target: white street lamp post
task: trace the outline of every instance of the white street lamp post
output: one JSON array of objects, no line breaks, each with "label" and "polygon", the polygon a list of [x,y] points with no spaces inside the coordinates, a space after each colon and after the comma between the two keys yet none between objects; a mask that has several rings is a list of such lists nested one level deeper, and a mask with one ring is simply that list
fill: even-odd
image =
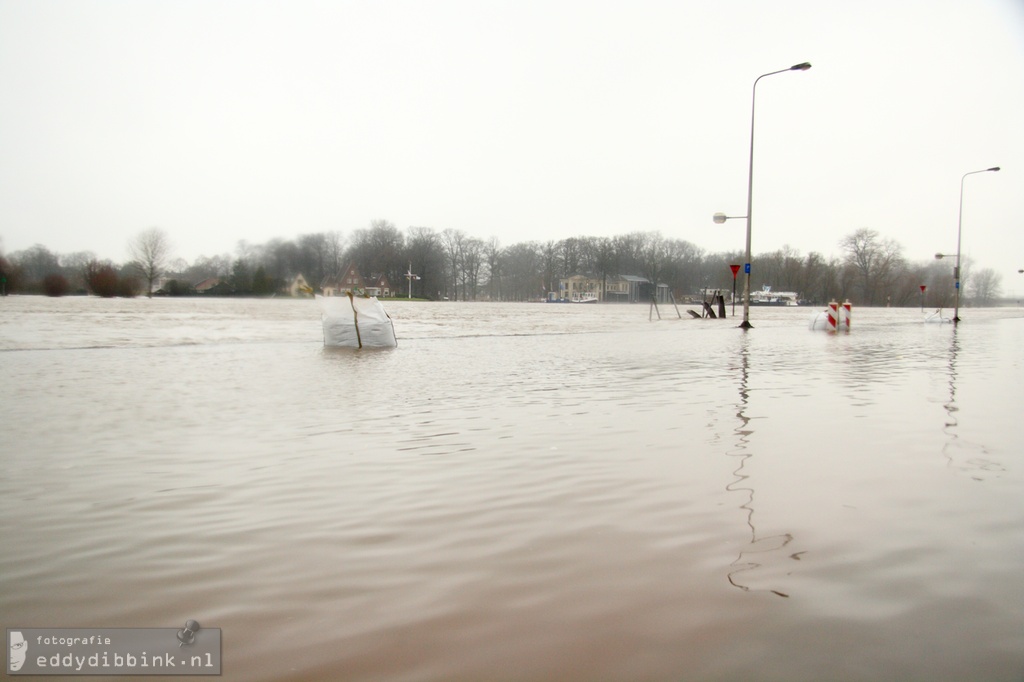
[{"label": "white street lamp post", "polygon": [[[764,77],[790,71],[805,71],[812,67],[809,62],[804,62],[785,69],[763,74],[754,80],[752,91],[750,150],[748,176],[747,216],[735,216],[736,218],[745,217],[747,222],[744,273],[745,274],[743,296],[744,300],[743,319],[740,328],[747,329],[752,328],[749,318],[750,281],[751,271],[752,197],[755,107],[756,103],[756,87],[759,80]],[[720,213],[714,215],[715,223],[723,223],[731,217]]]},{"label": "white street lamp post", "polygon": [[[958,230],[956,260],[954,269],[955,291],[955,310],[953,320],[954,325],[958,323],[960,319],[958,314],[961,288],[961,249],[962,217],[964,182],[967,176],[980,173],[1000,171],[1000,166],[969,172],[963,175],[961,180],[960,199],[958,219]],[[936,253],[936,259],[943,258],[945,254]]]}]

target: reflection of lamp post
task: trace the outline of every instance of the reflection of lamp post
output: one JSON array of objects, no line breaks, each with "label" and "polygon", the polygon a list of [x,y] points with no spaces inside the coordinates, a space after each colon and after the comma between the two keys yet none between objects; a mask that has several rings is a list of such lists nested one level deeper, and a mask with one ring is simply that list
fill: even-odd
[{"label": "reflection of lamp post", "polygon": [[[960,321],[958,314],[961,284],[961,276],[960,272],[961,262],[961,243],[962,221],[963,192],[965,179],[969,175],[987,172],[999,171],[1001,167],[992,167],[985,169],[965,173],[962,177],[961,181],[960,200],[958,220],[958,231],[956,260],[954,269],[955,289],[955,310],[953,320],[954,325]],[[943,254],[936,254],[937,259],[942,258]]]},{"label": "reflection of lamp post", "polygon": [[[749,321],[749,306],[751,263],[752,186],[753,174],[754,126],[754,116],[756,100],[756,87],[759,80],[764,77],[790,71],[805,71],[812,67],[808,61],[788,68],[763,74],[755,79],[752,90],[751,125],[749,165],[748,174],[748,190],[747,213],[745,217],[747,222],[744,273],[745,272],[743,321],[739,327],[747,329],[752,327]],[[723,214],[716,214],[714,218],[716,223],[721,223],[729,218]]]},{"label": "reflection of lamp post", "polygon": [[[750,530],[750,541],[739,553],[736,559],[731,562],[728,580],[730,584],[746,592],[756,589],[762,589],[784,598],[790,597],[787,593],[769,587],[757,588],[752,585],[753,577],[751,572],[761,568],[769,553],[781,550],[792,542],[794,538],[789,532],[763,537],[758,534],[755,524],[754,490],[751,473],[745,470],[745,464],[754,456],[749,446],[753,432],[752,418],[748,413],[751,393],[748,385],[749,377],[749,347],[746,336],[738,354],[740,360],[739,399],[736,416],[740,424],[734,429],[737,439],[735,448],[725,454],[738,458],[738,466],[732,473],[735,479],[724,488],[729,492],[747,493],[747,500],[738,507],[746,512],[746,523]],[[799,559],[799,553],[788,555],[794,559]]]}]

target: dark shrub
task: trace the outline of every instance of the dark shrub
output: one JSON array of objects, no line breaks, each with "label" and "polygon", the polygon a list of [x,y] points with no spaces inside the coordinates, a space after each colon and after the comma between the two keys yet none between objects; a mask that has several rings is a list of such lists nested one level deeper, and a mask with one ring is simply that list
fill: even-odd
[{"label": "dark shrub", "polygon": [[43,280],[43,291],[47,296],[58,297],[65,295],[69,289],[69,284],[67,280],[63,275],[52,273],[45,276]]},{"label": "dark shrub", "polygon": [[109,298],[117,296],[120,282],[117,273],[111,265],[100,265],[98,264],[94,267],[90,267],[87,273],[87,285],[91,292],[96,295]]},{"label": "dark shrub", "polygon": [[128,276],[124,276],[120,278],[117,291],[119,296],[126,298],[135,297],[140,290],[139,280],[134,277]]}]

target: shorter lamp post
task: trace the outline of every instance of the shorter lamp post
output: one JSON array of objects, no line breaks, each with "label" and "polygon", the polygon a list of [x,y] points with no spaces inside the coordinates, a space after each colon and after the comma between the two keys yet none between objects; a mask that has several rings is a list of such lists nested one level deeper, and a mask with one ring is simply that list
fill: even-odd
[{"label": "shorter lamp post", "polygon": [[953,257],[957,258],[956,263],[954,267],[954,279],[956,283],[957,291],[959,290],[959,257],[955,254],[950,254],[936,253],[934,257],[936,260],[940,260],[944,258],[949,258]]},{"label": "shorter lamp post", "polygon": [[[729,265],[732,271],[733,277],[732,306],[732,314],[735,318],[736,279],[740,267],[740,265]],[[713,222],[717,224],[724,224],[727,220],[734,219],[746,219],[748,216],[728,216],[724,213],[718,212],[713,215]],[[747,258],[746,272],[749,274],[749,257]]]},{"label": "shorter lamp post", "polygon": [[[980,173],[991,172],[997,172],[1001,169],[998,166],[966,173],[962,176],[961,183],[958,222],[958,231],[956,261],[954,270],[955,286],[955,309],[953,321],[954,325],[960,321],[958,313],[960,296],[961,282],[960,278],[961,252],[962,216],[964,182],[967,176]],[[936,259],[943,258],[942,254],[936,254]]]}]

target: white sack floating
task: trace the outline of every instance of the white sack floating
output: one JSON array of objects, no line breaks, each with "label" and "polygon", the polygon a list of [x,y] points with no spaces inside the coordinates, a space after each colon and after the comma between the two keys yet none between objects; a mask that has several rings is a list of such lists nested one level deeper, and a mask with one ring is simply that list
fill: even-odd
[{"label": "white sack floating", "polygon": [[332,347],[365,348],[392,348],[397,346],[397,341],[392,320],[376,297],[363,298],[348,292],[346,296],[331,297],[315,296],[322,310],[322,320],[325,346]]},{"label": "white sack floating", "polygon": [[852,305],[848,300],[844,303],[839,303],[835,301],[830,302],[827,310],[813,314],[810,319],[808,327],[812,330],[821,330],[833,332],[843,331],[850,332],[852,313]]}]

